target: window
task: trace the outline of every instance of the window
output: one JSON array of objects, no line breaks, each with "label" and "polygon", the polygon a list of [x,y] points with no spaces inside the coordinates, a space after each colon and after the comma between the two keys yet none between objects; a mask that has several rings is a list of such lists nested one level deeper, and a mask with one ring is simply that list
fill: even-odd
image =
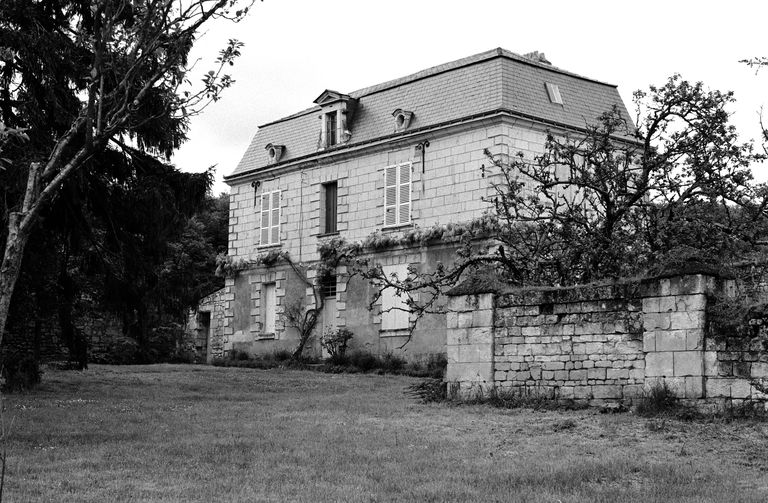
[{"label": "window", "polygon": [[322,192],[321,203],[323,206],[323,216],[322,227],[321,229],[324,234],[337,233],[337,222],[338,218],[337,213],[337,206],[338,200],[337,196],[338,190],[338,185],[335,181],[322,185]]},{"label": "window", "polygon": [[325,115],[326,135],[326,146],[330,147],[338,143],[337,118],[337,113],[338,112],[334,111]]},{"label": "window", "polygon": [[276,283],[266,283],[262,285],[261,311],[263,323],[262,326],[262,335],[275,335],[276,306],[276,297],[275,293],[276,287]]},{"label": "window", "polygon": [[337,275],[330,275],[323,278],[321,282],[320,287],[321,295],[325,298],[331,297],[335,297],[337,292]]},{"label": "window", "polygon": [[559,89],[558,85],[549,83],[545,83],[548,95],[551,102],[558,104],[563,104],[562,98]]},{"label": "window", "polygon": [[385,215],[384,226],[394,226],[409,223],[411,219],[411,162],[406,162],[398,165],[390,166],[385,169],[385,190],[384,199]]},{"label": "window", "polygon": [[[401,292],[399,296],[396,289],[391,287],[383,289],[381,297],[381,305],[382,313],[381,330],[402,330],[409,328],[409,309],[406,302],[408,298],[407,293]],[[401,281],[407,278],[408,274],[408,268],[407,264],[398,264],[400,265],[386,266],[382,267],[384,274],[388,277],[397,276],[397,279]]]},{"label": "window", "polygon": [[264,246],[279,243],[280,225],[280,190],[262,193],[261,198],[261,233],[260,246]]}]

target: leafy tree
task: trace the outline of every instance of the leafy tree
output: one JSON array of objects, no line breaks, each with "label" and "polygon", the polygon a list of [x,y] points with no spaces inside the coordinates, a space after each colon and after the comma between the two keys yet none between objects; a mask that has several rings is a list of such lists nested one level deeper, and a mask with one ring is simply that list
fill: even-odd
[{"label": "leafy tree", "polygon": [[[732,94],[706,90],[701,83],[692,84],[675,75],[662,86],[634,94],[638,113],[637,126],[627,123],[616,109],[603,114],[582,133],[549,134],[542,154],[534,157],[489,155],[495,171],[489,210],[483,217],[464,226],[457,240],[459,247],[454,265],[440,265],[433,271],[410,270],[407,279],[385,275],[381,267],[359,257],[352,261],[355,272],[383,287],[394,287],[405,299],[407,306],[402,308],[414,313],[412,324],[426,313],[440,311],[440,295],[461,281],[468,271],[484,270],[493,281],[523,285],[566,285],[645,273],[662,263],[684,256],[717,263],[744,257],[766,233],[767,187],[753,183],[749,165],[765,157],[754,152],[752,143],[741,143],[729,119],[728,107],[734,100]],[[433,236],[432,230],[424,230],[423,236]],[[341,246],[340,255],[352,248]]]},{"label": "leafy tree", "polygon": [[61,195],[64,185],[76,175],[98,167],[110,153],[139,158],[147,153],[167,156],[185,140],[189,119],[217,99],[233,80],[222,71],[238,57],[241,44],[233,39],[220,53],[215,69],[206,73],[198,90],[190,86],[188,54],[201,27],[218,18],[241,19],[251,3],[234,0],[7,0],[0,5],[0,112],[3,125],[0,137],[2,151],[4,214],[7,226],[0,276],[0,344],[4,333],[10,302],[20,271],[25,248],[45,209]]}]

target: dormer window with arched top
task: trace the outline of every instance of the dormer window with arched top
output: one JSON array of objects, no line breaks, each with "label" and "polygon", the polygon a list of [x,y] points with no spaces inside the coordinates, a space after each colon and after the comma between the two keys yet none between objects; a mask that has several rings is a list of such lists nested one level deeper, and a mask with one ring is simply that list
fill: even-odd
[{"label": "dormer window with arched top", "polygon": [[392,114],[395,119],[395,132],[406,131],[410,125],[413,116],[413,112],[405,110],[398,108]]},{"label": "dormer window with arched top", "polygon": [[267,151],[268,160],[270,164],[278,162],[282,156],[285,148],[283,145],[277,145],[270,143],[265,147],[266,153]]},{"label": "dormer window with arched top", "polygon": [[321,106],[320,123],[320,136],[318,146],[319,150],[330,148],[348,142],[352,135],[350,127],[356,107],[357,101],[349,96],[330,90],[325,90],[314,102]]}]

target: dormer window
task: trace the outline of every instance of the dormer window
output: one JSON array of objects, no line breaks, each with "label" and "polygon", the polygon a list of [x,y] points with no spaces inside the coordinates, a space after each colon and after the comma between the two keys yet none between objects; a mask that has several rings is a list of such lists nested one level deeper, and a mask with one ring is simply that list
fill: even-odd
[{"label": "dormer window", "polygon": [[399,132],[408,129],[410,123],[413,116],[413,112],[405,110],[398,108],[392,114],[395,119],[395,132]]},{"label": "dormer window", "polygon": [[330,90],[325,90],[315,101],[321,108],[322,112],[319,116],[321,120],[320,137],[318,144],[318,149],[320,150],[345,143],[351,139],[352,134],[350,128],[357,103],[357,101],[349,96]]},{"label": "dormer window", "polygon": [[339,133],[338,128],[337,111],[333,111],[325,114],[326,147],[330,147],[336,145],[338,142]]},{"label": "dormer window", "polygon": [[268,160],[270,164],[278,162],[282,156],[283,152],[285,148],[283,145],[277,145],[270,143],[264,148],[267,152]]}]

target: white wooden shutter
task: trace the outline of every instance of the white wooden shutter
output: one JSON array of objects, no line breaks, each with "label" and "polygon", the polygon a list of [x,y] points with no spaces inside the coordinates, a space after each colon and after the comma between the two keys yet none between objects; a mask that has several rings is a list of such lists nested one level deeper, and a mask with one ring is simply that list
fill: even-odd
[{"label": "white wooden shutter", "polygon": [[[403,291],[398,297],[396,289],[390,287],[383,290],[381,297],[382,319],[381,330],[388,330],[407,329],[409,325],[409,309],[407,305],[408,296]],[[382,267],[384,274],[391,278],[393,274],[397,274],[397,278],[400,282],[408,277],[408,264],[398,264],[400,265],[386,266]]]},{"label": "white wooden shutter", "polygon": [[385,169],[385,187],[384,199],[385,215],[384,226],[390,226],[404,224],[410,222],[411,208],[411,171],[412,167],[411,163],[402,163],[404,164],[390,166]]},{"label": "white wooden shutter", "polygon": [[275,283],[270,283],[268,284],[264,284],[263,295],[264,293],[263,304],[263,310],[264,316],[262,334],[274,334],[276,330],[275,328],[276,312],[276,287]]},{"label": "white wooden shutter", "polygon": [[411,208],[411,163],[405,163],[400,165],[399,170],[398,217],[398,223],[401,224],[410,222]]},{"label": "white wooden shutter", "polygon": [[388,166],[385,171],[385,200],[384,204],[385,208],[385,217],[384,226],[397,225],[397,201],[398,185],[397,181],[398,175],[397,166]]},{"label": "white wooden shutter", "polygon": [[260,245],[275,244],[279,242],[280,224],[280,190],[276,191],[263,193],[261,196],[261,228]]},{"label": "white wooden shutter", "polygon": [[271,237],[270,242],[271,244],[275,244],[279,242],[280,225],[280,191],[274,191],[272,194],[271,217],[270,230]]}]

